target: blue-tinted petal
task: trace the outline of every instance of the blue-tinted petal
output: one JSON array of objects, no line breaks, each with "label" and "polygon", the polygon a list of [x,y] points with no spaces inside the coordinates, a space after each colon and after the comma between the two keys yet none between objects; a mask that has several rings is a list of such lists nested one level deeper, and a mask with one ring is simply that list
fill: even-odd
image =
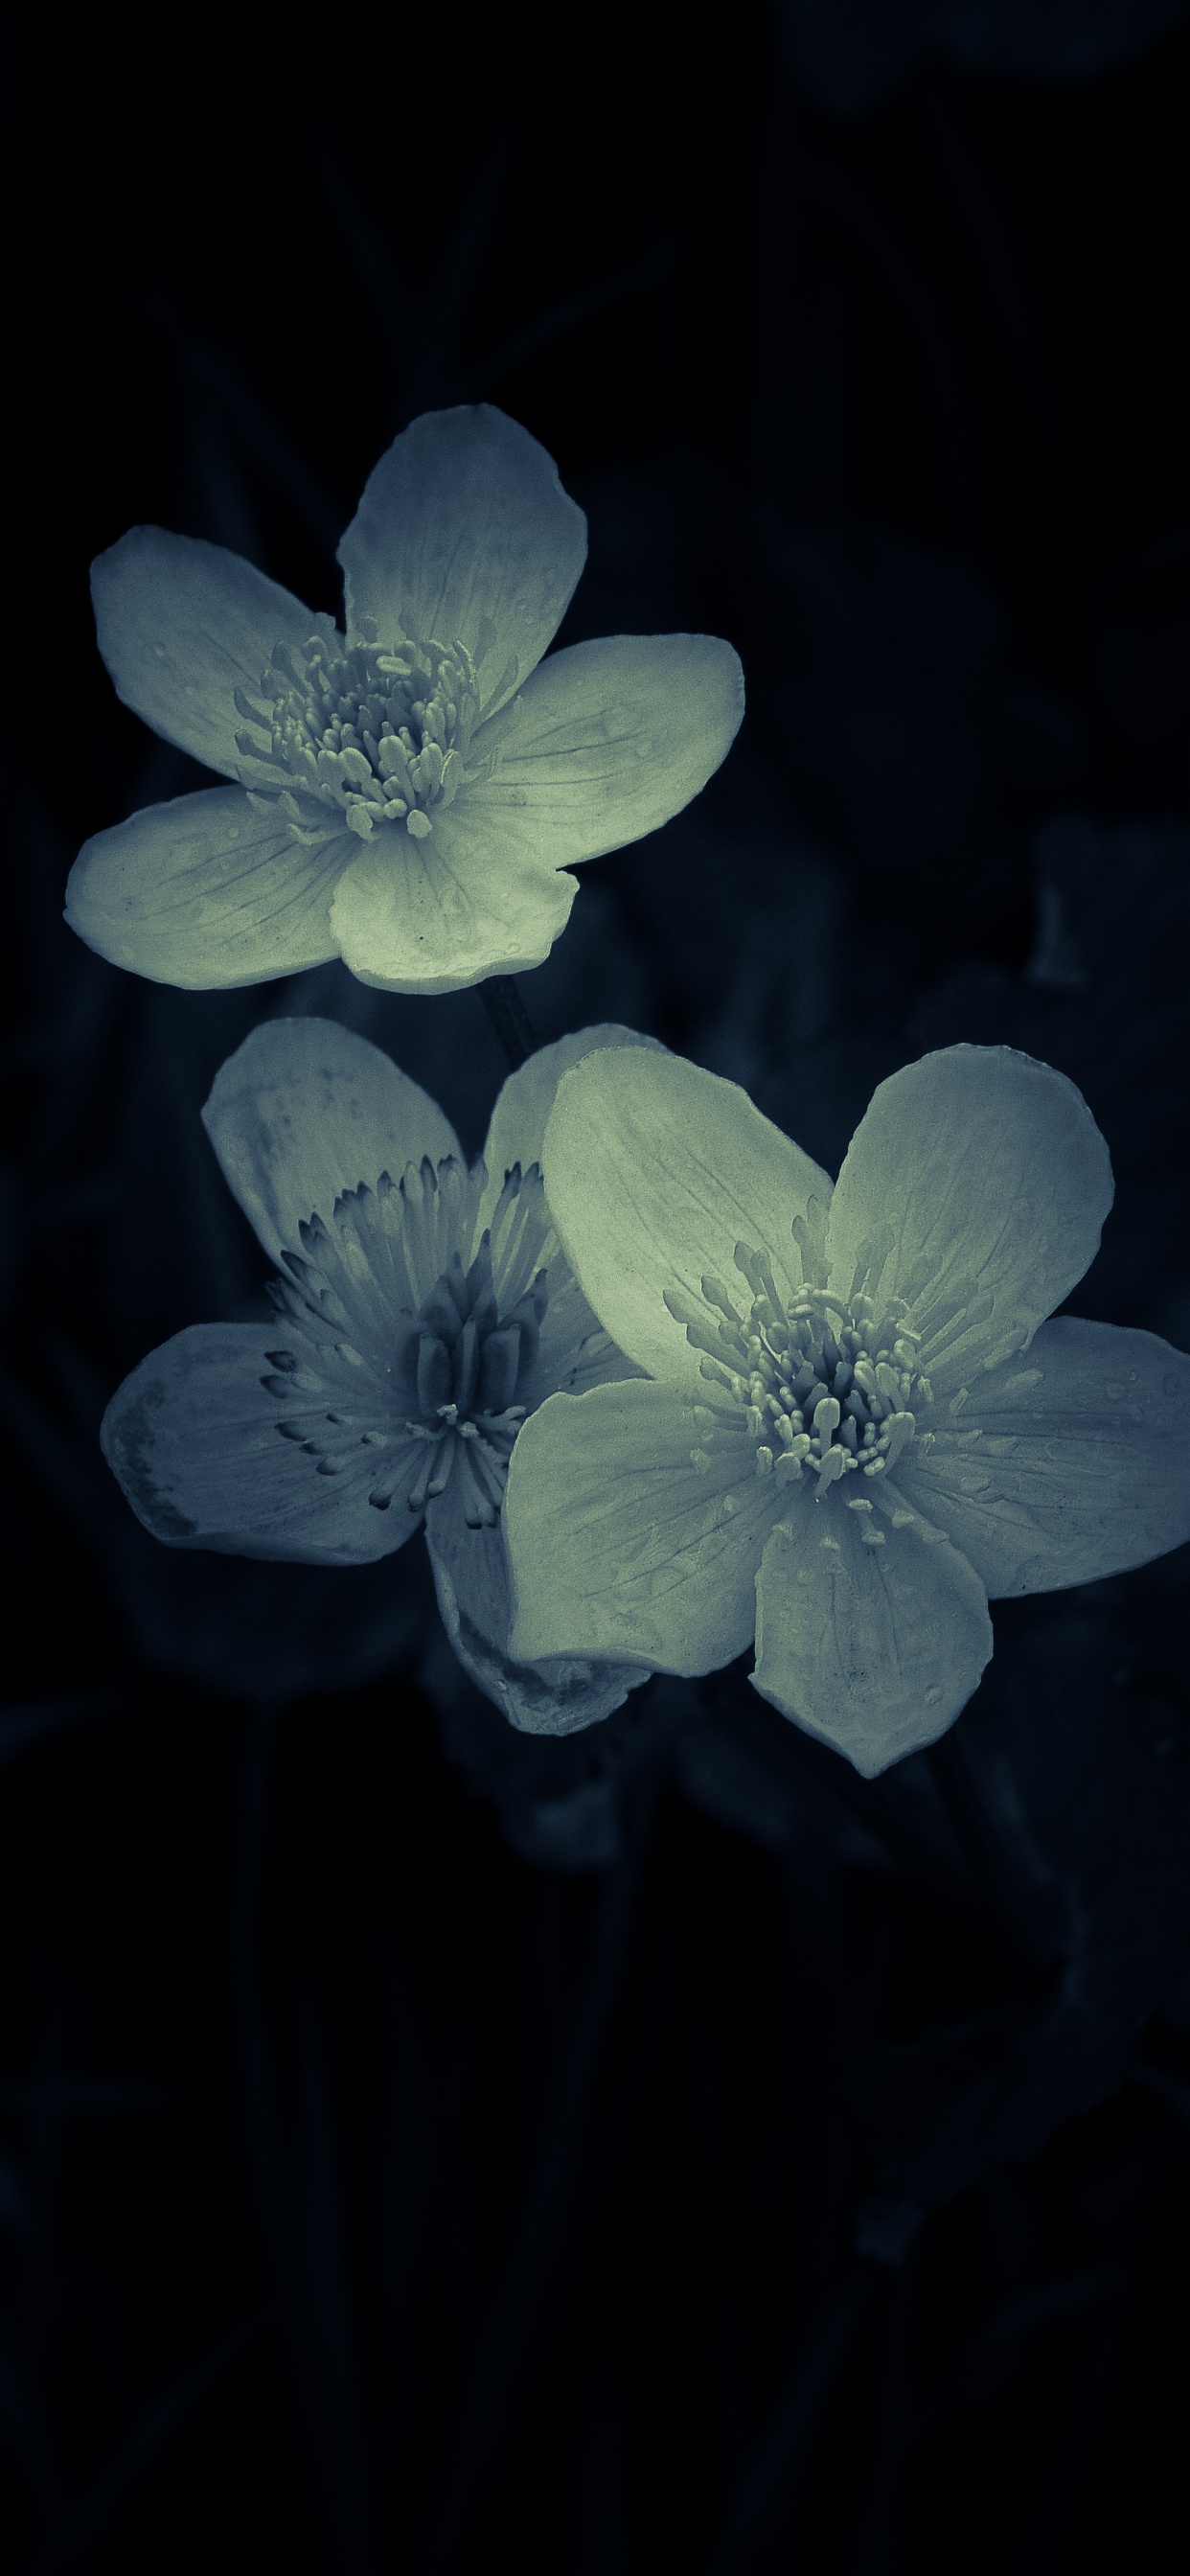
[{"label": "blue-tinted petal", "polygon": [[771,1487],[756,1476],[754,1449],[743,1428],[713,1417],[679,1390],[640,1379],[601,1386],[579,1397],[556,1395],[526,1421],[512,1453],[503,1515],[517,1602],[511,1650],[530,1661],[554,1653],[633,1660],[692,1675],[720,1666],[749,1644],[754,1632],[754,1578],[775,1506]]},{"label": "blue-tinted petal", "polygon": [[[959,1045],[926,1056],[880,1084],[848,1149],[832,1202],[828,1242],[832,1284],[847,1294],[856,1267],[874,1244],[883,1260],[880,1291],[907,1299],[927,1325],[922,1361],[940,1389],[1021,1346],[1082,1276],[1094,1256],[1113,1193],[1108,1149],[1077,1087],[1058,1071],[1012,1049]],[[933,1345],[942,1334],[946,1355],[935,1363]]]},{"label": "blue-tinted petal", "polygon": [[527,431],[486,403],[421,414],[393,443],[368,479],[358,510],[337,551],[345,575],[348,633],[355,638],[365,617],[374,620],[382,642],[395,642],[402,633],[415,640],[461,641],[477,661],[482,705],[494,711],[530,673],[559,624],[586,560],[586,521],[561,487],[555,462]]},{"label": "blue-tinted petal", "polygon": [[145,526],[134,528],[92,563],[91,582],[100,650],[121,699],[161,735],[213,769],[255,785],[273,783],[274,774],[240,754],[235,741],[246,725],[234,702],[237,687],[259,702],[261,677],[278,642],[298,647],[315,629],[313,612],[246,560],[217,545]]},{"label": "blue-tinted petal", "polygon": [[348,969],[366,984],[389,990],[431,995],[469,987],[494,974],[514,974],[542,963],[567,921],[578,881],[514,847],[503,853],[490,849],[461,801],[434,820],[432,835],[422,841],[389,826],[359,854],[340,880],[333,904],[332,929]]},{"label": "blue-tinted petal", "polygon": [[596,1386],[638,1377],[643,1374],[603,1330],[563,1258],[558,1254],[550,1271],[549,1302],[542,1322],[538,1348],[532,1365],[517,1382],[517,1401],[532,1411],[557,1391],[579,1395]]},{"label": "blue-tinted petal", "polygon": [[743,716],[743,673],[732,646],[711,636],[609,637],[563,649],[540,664],[514,702],[477,737],[483,753],[497,755],[490,775],[467,786],[467,802],[494,833],[518,832],[557,867],[591,858],[648,835],[693,800],[725,757]]},{"label": "blue-tinted petal", "polygon": [[266,981],[324,962],[338,952],[329,917],[335,885],[359,844],[350,832],[329,832],[309,846],[294,839],[275,806],[255,807],[241,788],[206,790],[143,810],[87,841],[67,879],[65,918],[87,943],[121,968],[186,989],[226,988]]},{"label": "blue-tinted petal", "polygon": [[[423,1443],[371,1447],[343,1417],[360,1392],[345,1369],[341,1383],[304,1353],[299,1369],[287,1373],[283,1396],[263,1385],[277,1370],[277,1350],[287,1342],[284,1321],[271,1325],[193,1326],[148,1356],[124,1382],[108,1407],[101,1434],[106,1457],[140,1521],[165,1544],[260,1558],[359,1565],[391,1553],[419,1526],[405,1500],[425,1459]],[[367,1498],[382,1479],[400,1483],[388,1508],[378,1509]]]},{"label": "blue-tinted petal", "polygon": [[225,1175],[264,1247],[276,1258],[299,1247],[299,1225],[316,1211],[328,1219],[338,1196],[363,1184],[373,1188],[384,1170],[398,1182],[408,1163],[463,1156],[453,1128],[436,1103],[374,1044],[339,1024],[315,1017],[283,1017],[259,1025],[220,1069],[201,1115]]},{"label": "blue-tinted petal", "polygon": [[991,1598],[1068,1587],[1147,1562],[1190,1539],[1190,1473],[1185,1428],[1190,1415],[1190,1357],[1150,1333],[1060,1316],[1040,1328],[1024,1357],[974,1379],[968,1401],[952,1416],[946,1403],[937,1401],[925,1421],[936,1437],[928,1450],[914,1442],[898,1464],[895,1482],[914,1506],[943,1529],[975,1567]]},{"label": "blue-tinted petal", "polygon": [[568,1258],[594,1310],[619,1346],[652,1374],[701,1386],[700,1357],[664,1303],[665,1291],[683,1290],[700,1301],[703,1276],[719,1277],[747,1312],[750,1294],[734,1265],[734,1248],[741,1240],[770,1254],[780,1284],[794,1289],[801,1281],[800,1259],[790,1228],[812,1198],[827,1206],[832,1186],[824,1173],[761,1114],[738,1086],[663,1051],[625,1048],[591,1055],[562,1077],[547,1127],[543,1165],[550,1210]]},{"label": "blue-tinted petal", "polygon": [[968,1562],[945,1538],[916,1521],[904,1528],[871,1511],[851,1511],[834,1488],[823,1503],[804,1491],[768,1539],[758,1579],[757,1662],[752,1678],[757,1689],[789,1718],[845,1755],[868,1778],[943,1733],[971,1697],[993,1649],[984,1588]]},{"label": "blue-tinted petal", "polygon": [[426,1530],[441,1615],[452,1647],[467,1673],[514,1727],[533,1734],[570,1735],[603,1719],[649,1676],[640,1665],[603,1663],[577,1657],[554,1657],[536,1665],[515,1662],[508,1653],[512,1596],[501,1527],[470,1529],[464,1522],[453,1477],[445,1492],[429,1504]]},{"label": "blue-tinted petal", "polygon": [[664,1052],[658,1041],[615,1023],[602,1023],[571,1034],[537,1050],[505,1079],[493,1110],[484,1147],[484,1157],[488,1179],[477,1222],[480,1230],[489,1223],[507,1174],[518,1162],[523,1172],[541,1161],[546,1125],[562,1074],[594,1051],[629,1046]]}]

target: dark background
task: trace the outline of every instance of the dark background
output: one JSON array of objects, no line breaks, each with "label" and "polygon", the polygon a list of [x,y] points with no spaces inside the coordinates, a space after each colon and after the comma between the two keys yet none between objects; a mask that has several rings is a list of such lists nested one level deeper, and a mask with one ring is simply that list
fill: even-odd
[{"label": "dark background", "polygon": [[543,440],[590,519],[590,560],[561,637],[693,627],[729,636],[749,679],[744,732],[701,800],[659,835],[587,868],[569,930],[523,991],[540,1036],[620,1017],[732,1078],[833,1170],[877,1080],[936,1044],[1011,1042],[1074,1076],[1111,1144],[1117,1207],[1073,1310],[1188,1342],[1186,1024],[1190,889],[1190,449],[1185,344],[1190,30],[1176,0],[764,9],[742,0],[711,44],[614,11],[562,36],[558,16],[170,26],[149,10],[19,26],[7,37],[7,521],[2,1443],[10,1658],[0,1753],[0,2562],[16,2576],[222,2576],[244,2565],[300,2576],[623,2576],[664,2567],[689,2576],[1066,2576],[1087,2561],[1179,2576],[1190,2552],[1185,2473],[1190,2149],[1190,1734],[1185,1715],[1186,1551],[1119,1580],[995,1608],[996,1658],[956,1732],[973,1782],[922,1755],[865,1785],[727,1673],[693,1686],[657,1678],[603,1727],[559,1745],[516,1737],[459,1674],[439,1633],[421,1541],[380,1567],[331,1575],[163,1551],[134,1522],[97,1449],[99,1417],[125,1371],[183,1324],[257,1313],[265,1271],[197,1117],[217,1066],[264,1015],[313,1008],[362,1029],[435,1093],[477,1151],[504,1064],[478,994],[425,1002],[370,994],[339,967],[236,994],[186,995],[134,981],[84,950],[60,920],[66,870],[87,834],[203,776],[120,708],[93,647],[89,557],[144,519],[238,548],[319,609],[340,604],[333,549],[377,454],[423,408],[491,399]]}]

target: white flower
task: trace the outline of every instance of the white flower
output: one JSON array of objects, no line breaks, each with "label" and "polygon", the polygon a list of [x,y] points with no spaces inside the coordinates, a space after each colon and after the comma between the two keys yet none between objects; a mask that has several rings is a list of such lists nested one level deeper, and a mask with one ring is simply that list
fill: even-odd
[{"label": "white flower", "polygon": [[548,1221],[536,1158],[558,1078],[587,1051],[634,1039],[610,1025],[544,1047],[508,1078],[494,1107],[483,1159],[469,1171],[450,1123],[430,1098],[367,1040],[321,1018],[281,1018],[257,1028],[218,1073],[203,1118],[226,1177],[266,1249],[281,1266],[273,1324],[193,1325],[148,1357],[119,1388],[103,1420],[103,1449],[140,1520],[165,1544],[320,1565],[364,1564],[396,1551],[424,1522],[443,1619],[460,1661],[515,1726],[564,1733],[607,1715],[644,1676],[638,1667],[564,1656],[531,1671],[508,1656],[510,1604],[500,1515],[508,1460],[523,1420],[548,1393],[633,1373],[579,1293]]},{"label": "white flower", "polygon": [[513,1652],[632,1656],[678,1674],[705,1673],[756,1643],[756,1689],[869,1776],[944,1732],[971,1696],[993,1648],[987,1598],[1060,1588],[1141,1564],[1190,1537],[1190,1483],[1185,1436],[1190,1358],[1147,1332],[1051,1315],[1091,1262],[1113,1192],[1107,1148],[1078,1090],[1060,1073],[1010,1049],[958,1046],[924,1057],[878,1087],[834,1184],[733,1085],[663,1052],[594,1052],[562,1079],[543,1143],[547,1201],[575,1275],[606,1329],[650,1377],[550,1399],[527,1425],[511,1464],[504,1514],[517,1602]]},{"label": "white flower", "polygon": [[86,843],[68,880],[66,916],[81,937],[115,963],[158,981],[193,988],[257,983],[341,957],[365,984],[433,995],[541,964],[566,922],[578,886],[568,867],[648,834],[690,801],[724,757],[743,713],[742,671],[730,645],[705,636],[613,637],[568,647],[542,661],[584,565],[586,524],[541,445],[496,409],[481,405],[421,415],[380,458],[338,551],[345,575],[345,634],[227,549],[150,528],[135,528],[95,562],[92,579],[100,647],[121,698],[167,739],[235,782],[145,809]]}]

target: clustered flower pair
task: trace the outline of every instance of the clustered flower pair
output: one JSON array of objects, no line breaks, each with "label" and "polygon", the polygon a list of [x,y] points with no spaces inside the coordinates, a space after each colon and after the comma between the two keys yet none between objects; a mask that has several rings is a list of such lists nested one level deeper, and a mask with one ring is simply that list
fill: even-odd
[{"label": "clustered flower pair", "polygon": [[[274,1323],[190,1328],[149,1357],[118,1390],[104,1422],[104,1450],[140,1518],[165,1543],[319,1563],[365,1563],[398,1549],[424,1522],[442,1617],[463,1666],[516,1727],[564,1733],[603,1718],[653,1669],[700,1675],[756,1645],[755,1687],[869,1775],[940,1735],[971,1697],[992,1649],[988,1598],[1078,1583],[1146,1561],[1190,1536],[1190,1495],[1178,1427],[1190,1388],[1190,1359],[1150,1334],[1050,1316],[1092,1260],[1113,1192],[1106,1148],[1080,1095],[1062,1075],[1006,1048],[946,1048],[880,1085],[834,1184],[737,1089],[624,1027],[596,1026],[540,1050],[506,1080],[473,1168],[437,1105],[378,1049],[331,1021],[281,1016],[260,1025],[219,1073],[203,1118],[226,1177],[278,1269]],[[716,638],[617,638],[544,654],[582,567],[585,526],[539,446],[484,406],[424,416],[381,459],[344,541],[345,635],[220,548],[136,530],[94,568],[101,647],[122,696],[164,734],[238,782],[150,809],[88,844],[71,877],[67,915],[92,946],[139,972],[190,986],[259,981],[339,954],[364,982],[432,994],[540,962],[567,919],[577,882],[560,869],[647,833],[695,795],[729,748],[743,704],[738,661]]]}]

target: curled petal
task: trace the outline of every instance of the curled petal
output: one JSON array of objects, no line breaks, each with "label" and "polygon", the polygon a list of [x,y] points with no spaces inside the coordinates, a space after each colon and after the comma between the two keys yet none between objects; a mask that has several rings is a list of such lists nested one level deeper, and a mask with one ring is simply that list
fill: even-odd
[{"label": "curled petal", "polygon": [[227,1180],[264,1246],[277,1259],[298,1247],[299,1225],[316,1211],[328,1219],[338,1196],[364,1183],[373,1188],[384,1170],[397,1182],[408,1164],[462,1155],[453,1127],[434,1101],[385,1054],[361,1036],[336,1023],[313,1017],[283,1017],[259,1025],[219,1070],[202,1118]]},{"label": "curled petal", "polygon": [[517,1730],[538,1734],[569,1735],[604,1719],[648,1676],[638,1664],[596,1662],[580,1657],[553,1657],[534,1665],[514,1661],[507,1650],[511,1623],[511,1590],[501,1527],[468,1528],[458,1504],[458,1490],[453,1481],[444,1493],[431,1502],[427,1515],[427,1537],[441,1615],[453,1650],[469,1676]]},{"label": "curled petal", "polygon": [[[845,1294],[873,1246],[881,1293],[906,1299],[926,1325],[922,1363],[939,1388],[954,1387],[964,1374],[1021,1347],[1081,1277],[1094,1256],[1113,1193],[1108,1149],[1079,1091],[1062,1073],[1010,1048],[960,1045],[927,1055],[880,1084],[849,1146],[832,1200],[828,1244],[831,1283]],[[945,1354],[935,1362],[932,1344],[942,1340]]]},{"label": "curled petal", "polygon": [[757,1661],[752,1679],[758,1691],[798,1725],[843,1753],[866,1778],[942,1735],[972,1695],[993,1648],[984,1588],[965,1557],[936,1531],[916,1519],[904,1528],[868,1512],[851,1512],[834,1493],[823,1507],[809,1494],[797,1494],[794,1507],[770,1534],[758,1577]]},{"label": "curled petal", "polygon": [[1190,1481],[1183,1428],[1190,1412],[1190,1357],[1150,1333],[1060,1316],[1041,1327],[1023,1358],[974,1380],[969,1399],[956,1414],[937,1402],[929,1417],[932,1445],[914,1444],[898,1465],[896,1482],[916,1508],[940,1526],[971,1561],[992,1598],[1072,1586],[1145,1563],[1190,1539]]},{"label": "curled petal", "polygon": [[230,988],[274,979],[326,961],[337,953],[330,917],[334,888],[358,844],[350,833],[332,831],[308,845],[294,840],[276,806],[255,807],[241,788],[211,789],[146,808],[88,841],[69,873],[64,915],[78,935],[107,959],[143,977],[187,989]]},{"label": "curled petal", "polygon": [[[405,1504],[424,1455],[421,1444],[375,1449],[327,1413],[338,1390],[292,1384],[281,1398],[261,1382],[275,1373],[276,1350],[285,1329],[276,1325],[193,1326],[150,1354],[120,1387],[105,1413],[101,1436],[105,1455],[140,1521],[165,1544],[260,1558],[323,1564],[364,1564],[392,1552],[420,1525]],[[395,1494],[389,1508],[376,1508],[367,1499],[382,1478]],[[279,1416],[289,1425],[289,1437],[279,1431]]]},{"label": "curled petal", "polygon": [[512,1453],[503,1515],[517,1599],[511,1651],[529,1661],[557,1653],[634,1660],[682,1674],[703,1673],[728,1661],[752,1641],[755,1621],[754,1579],[774,1507],[771,1487],[756,1476],[753,1446],[744,1433],[668,1386],[633,1380],[601,1386],[579,1397],[555,1395],[525,1423]]},{"label": "curled petal", "polygon": [[121,700],[161,735],[213,769],[251,784],[275,784],[275,773],[243,757],[235,742],[245,723],[234,702],[237,688],[259,701],[261,677],[278,642],[299,648],[315,629],[315,616],[302,603],[238,555],[218,545],[145,526],[134,528],[92,563],[91,582],[100,650]]},{"label": "curled petal", "polygon": [[351,972],[366,984],[389,990],[430,995],[469,987],[494,974],[514,974],[542,963],[566,923],[577,889],[577,879],[526,857],[522,848],[491,849],[463,803],[436,817],[432,835],[417,841],[400,829],[387,828],[354,861],[338,883],[331,914],[332,933]]},{"label": "curled petal", "polygon": [[740,1087],[663,1051],[635,1047],[592,1054],[562,1077],[547,1127],[543,1167],[551,1212],[569,1261],[602,1324],[626,1353],[656,1376],[700,1386],[700,1357],[665,1304],[665,1291],[682,1290],[702,1304],[702,1277],[712,1273],[738,1290],[742,1312],[750,1296],[734,1265],[734,1248],[741,1239],[770,1254],[780,1285],[796,1288],[802,1273],[790,1226],[814,1198],[825,1207],[832,1188],[827,1176],[757,1110]]},{"label": "curled petal", "polygon": [[562,489],[553,459],[525,429],[486,403],[422,414],[396,439],[370,475],[358,509],[337,550],[345,576],[348,634],[358,636],[362,618],[372,618],[384,643],[399,639],[462,641],[477,662],[482,706],[491,713],[525,680],[552,638],[581,573],[586,555],[586,520]]},{"label": "curled petal", "polygon": [[716,637],[680,635],[604,638],[563,649],[540,664],[513,704],[481,736],[483,752],[497,754],[491,774],[468,787],[468,803],[495,828],[512,823],[557,865],[573,864],[622,846],[652,832],[689,803],[723,761],[743,714],[743,673],[733,648]]}]

